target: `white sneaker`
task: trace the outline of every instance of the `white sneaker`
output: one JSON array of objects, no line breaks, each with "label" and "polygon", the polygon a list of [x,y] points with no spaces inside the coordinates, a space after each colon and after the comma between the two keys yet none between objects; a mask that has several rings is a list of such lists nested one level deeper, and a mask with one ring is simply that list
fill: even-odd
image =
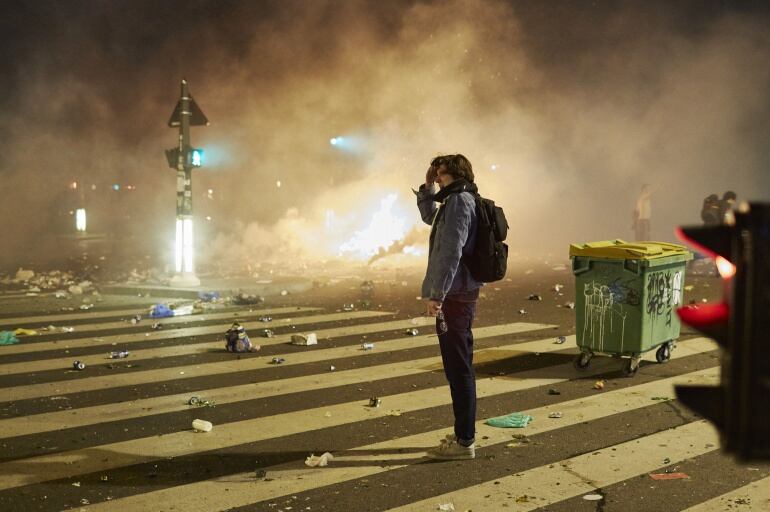
[{"label": "white sneaker", "polygon": [[475,443],[467,447],[462,445],[457,442],[454,435],[448,435],[445,439],[441,440],[439,446],[426,452],[428,458],[442,460],[460,460],[475,459]]}]

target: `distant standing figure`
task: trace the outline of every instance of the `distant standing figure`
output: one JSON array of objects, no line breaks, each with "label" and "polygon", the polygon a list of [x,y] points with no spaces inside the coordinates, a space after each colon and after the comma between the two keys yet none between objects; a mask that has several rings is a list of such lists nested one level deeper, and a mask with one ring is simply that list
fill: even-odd
[{"label": "distant standing figure", "polygon": [[735,191],[728,191],[723,194],[723,197],[719,205],[719,219],[721,224],[732,224],[734,217],[733,208],[737,197]]},{"label": "distant standing figure", "polygon": [[716,194],[711,194],[704,199],[700,217],[706,226],[713,226],[721,224],[721,202]]},{"label": "distant standing figure", "polygon": [[635,241],[649,241],[650,237],[651,202],[651,188],[649,184],[644,184],[638,197],[634,211],[633,218],[633,224],[632,228],[635,233]]}]

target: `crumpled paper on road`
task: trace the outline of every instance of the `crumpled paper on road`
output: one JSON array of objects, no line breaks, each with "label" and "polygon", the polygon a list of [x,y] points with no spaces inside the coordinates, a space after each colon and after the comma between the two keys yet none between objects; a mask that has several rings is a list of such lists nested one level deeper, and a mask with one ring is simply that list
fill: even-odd
[{"label": "crumpled paper on road", "polygon": [[306,458],[305,463],[307,466],[314,467],[324,467],[328,465],[328,461],[333,459],[333,454],[326,452],[319,456],[316,456],[312,454]]}]

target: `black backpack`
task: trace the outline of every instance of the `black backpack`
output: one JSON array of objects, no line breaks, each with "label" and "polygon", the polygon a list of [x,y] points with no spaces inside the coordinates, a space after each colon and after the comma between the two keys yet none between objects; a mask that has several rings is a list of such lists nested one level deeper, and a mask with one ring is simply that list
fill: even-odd
[{"label": "black backpack", "polygon": [[472,253],[463,259],[471,274],[476,280],[487,283],[501,280],[505,275],[507,267],[508,245],[503,242],[507,238],[508,224],[502,208],[495,205],[494,201],[487,199],[475,193],[477,221],[477,230],[475,247]]}]

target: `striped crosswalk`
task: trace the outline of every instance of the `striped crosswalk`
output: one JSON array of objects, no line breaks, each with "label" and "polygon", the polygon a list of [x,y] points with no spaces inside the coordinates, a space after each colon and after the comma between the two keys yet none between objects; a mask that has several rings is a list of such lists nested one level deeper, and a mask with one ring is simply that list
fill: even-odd
[{"label": "striped crosswalk", "polygon": [[[559,343],[551,333],[560,326],[531,322],[486,324],[474,328],[479,413],[476,461],[435,463],[425,458],[425,451],[451,431],[451,404],[431,319],[384,311],[334,311],[312,306],[225,311],[164,320],[164,330],[144,330],[120,318],[132,310],[77,313],[76,334],[52,331],[0,349],[0,444],[0,510],[164,511],[297,510],[573,510],[572,501],[597,492],[603,502],[612,503],[613,493],[630,488],[644,490],[648,473],[668,471],[669,467],[719,456],[719,437],[710,425],[682,409],[674,398],[674,385],[715,383],[719,378],[717,345],[706,337],[680,340],[669,364],[659,365],[650,353],[634,379],[619,378],[617,359],[595,358],[588,369],[578,374],[571,362],[576,352],[574,335]],[[767,464],[741,474],[733,488],[680,501],[679,508],[700,512],[724,510],[727,504],[751,503],[758,511],[770,503]],[[263,346],[261,352],[239,355],[225,353],[220,337],[236,317],[252,332],[268,327],[277,333],[271,338],[252,337]],[[519,410],[536,418],[524,429],[496,429],[485,424],[483,419]],[[49,325],[75,318],[57,314],[22,316],[2,321]],[[305,457],[327,451],[335,455],[326,468],[306,467]],[[316,332],[319,345],[291,346],[291,334]],[[212,432],[196,433],[189,427],[194,417],[213,422]],[[444,464],[465,477],[435,479]],[[129,359],[110,361],[105,354],[129,347]],[[73,353],[87,366],[82,372],[72,370]],[[189,405],[192,395],[206,401],[208,406]],[[381,406],[369,407],[370,396],[378,396]],[[269,322],[256,321],[260,315],[277,316]],[[594,389],[596,379],[604,381],[604,389]],[[361,348],[364,341],[375,343],[373,348]],[[416,336],[404,331],[417,327]]]}]

